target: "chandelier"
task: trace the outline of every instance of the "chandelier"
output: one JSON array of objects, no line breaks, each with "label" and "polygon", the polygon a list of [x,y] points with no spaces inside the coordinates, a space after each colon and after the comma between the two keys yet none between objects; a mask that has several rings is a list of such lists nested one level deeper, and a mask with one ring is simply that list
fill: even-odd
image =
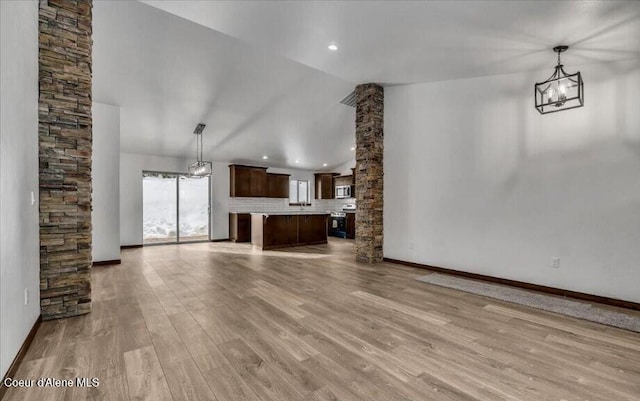
[{"label": "chandelier", "polygon": [[196,161],[189,166],[189,176],[196,178],[209,177],[212,173],[212,162],[203,160],[203,144],[202,133],[205,127],[205,124],[199,123],[195,129],[193,133],[197,135],[196,142]]},{"label": "chandelier", "polygon": [[554,73],[546,81],[535,84],[535,107],[541,114],[545,114],[584,106],[584,92],[583,83],[580,72],[569,74],[565,72],[561,63],[560,55],[568,49],[568,46],[554,46],[553,51],[557,53],[557,63]]}]

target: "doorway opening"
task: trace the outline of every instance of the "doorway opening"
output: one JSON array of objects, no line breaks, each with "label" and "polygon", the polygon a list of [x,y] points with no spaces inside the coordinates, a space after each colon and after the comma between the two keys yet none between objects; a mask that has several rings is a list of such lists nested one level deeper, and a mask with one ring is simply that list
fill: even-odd
[{"label": "doorway opening", "polygon": [[210,237],[210,206],[211,202],[210,189],[210,177],[198,178],[188,176],[188,174],[151,171],[143,171],[142,183],[143,189],[143,245],[208,241]]}]

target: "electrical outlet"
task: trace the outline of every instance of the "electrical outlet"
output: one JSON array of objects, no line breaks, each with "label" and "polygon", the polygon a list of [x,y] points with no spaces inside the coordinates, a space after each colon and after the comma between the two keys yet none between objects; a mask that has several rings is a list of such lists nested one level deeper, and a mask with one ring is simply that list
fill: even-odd
[{"label": "electrical outlet", "polygon": [[24,291],[24,305],[28,305],[29,303],[29,291],[30,290],[26,289]]},{"label": "electrical outlet", "polygon": [[560,266],[560,258],[556,257],[553,257],[552,260],[551,267],[554,268],[559,268]]}]

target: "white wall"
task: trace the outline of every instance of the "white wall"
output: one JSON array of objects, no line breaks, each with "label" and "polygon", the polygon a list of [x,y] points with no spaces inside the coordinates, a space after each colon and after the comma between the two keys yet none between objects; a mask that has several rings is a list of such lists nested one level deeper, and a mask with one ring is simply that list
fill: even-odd
[{"label": "white wall", "polygon": [[352,175],[353,171],[350,169],[355,168],[356,164],[355,155],[355,151],[354,153],[354,159],[347,162],[333,169],[333,171],[338,173],[341,175]]},{"label": "white wall", "polygon": [[[551,73],[546,71],[385,88],[385,125],[384,252],[386,257],[528,282],[604,296],[640,302],[640,246],[640,86],[639,61],[612,64],[595,64],[580,67],[585,83],[585,107],[547,115],[539,115],[533,106],[533,84]],[[560,269],[551,268],[552,257],[560,257]]]},{"label": "white wall", "polygon": [[[127,153],[121,152],[120,157],[120,245],[141,245],[143,240],[142,221],[143,216],[142,203],[142,172],[146,170],[151,171],[176,172],[186,172],[191,160],[178,158]],[[229,180],[228,163],[214,162],[213,169],[211,195],[212,207],[211,214],[211,239],[228,239],[228,208],[227,204],[229,189]]]},{"label": "white wall", "polygon": [[228,205],[230,180],[229,179],[229,163],[225,162],[213,162],[213,167],[211,197],[211,216],[212,220],[211,233],[212,240],[221,239],[229,239],[229,212]]},{"label": "white wall", "polygon": [[[1,1],[0,6],[1,23],[0,42],[0,246],[0,376],[4,376],[40,313],[39,298],[39,232],[38,207],[38,3],[34,1],[14,2]],[[29,303],[24,305],[25,289],[29,291]],[[31,192],[35,198],[35,204],[31,205]]]},{"label": "white wall", "polygon": [[93,261],[111,261],[120,259],[120,198],[119,173],[120,167],[119,163],[120,153],[120,107],[94,102],[92,107],[93,123],[92,185],[92,253]]}]

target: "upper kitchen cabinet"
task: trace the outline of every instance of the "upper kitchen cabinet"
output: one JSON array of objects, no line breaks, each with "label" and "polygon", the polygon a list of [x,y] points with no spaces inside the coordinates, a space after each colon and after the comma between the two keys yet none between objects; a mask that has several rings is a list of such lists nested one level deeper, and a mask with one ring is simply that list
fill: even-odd
[{"label": "upper kitchen cabinet", "polygon": [[290,176],[289,174],[285,174],[267,173],[267,196],[270,198],[289,198],[289,186]]},{"label": "upper kitchen cabinet", "polygon": [[353,185],[353,176],[351,175],[347,175],[345,176],[338,176],[334,178],[334,185],[337,186],[349,186]]},{"label": "upper kitchen cabinet", "polygon": [[343,175],[335,177],[333,181],[334,185],[334,197],[339,198],[355,198],[355,169],[352,168],[352,175]]},{"label": "upper kitchen cabinet", "polygon": [[315,199],[334,199],[334,186],[333,181],[334,177],[339,174],[333,173],[315,173]]},{"label": "upper kitchen cabinet", "polygon": [[230,165],[230,197],[264,197],[268,195],[267,168],[241,165]]}]

